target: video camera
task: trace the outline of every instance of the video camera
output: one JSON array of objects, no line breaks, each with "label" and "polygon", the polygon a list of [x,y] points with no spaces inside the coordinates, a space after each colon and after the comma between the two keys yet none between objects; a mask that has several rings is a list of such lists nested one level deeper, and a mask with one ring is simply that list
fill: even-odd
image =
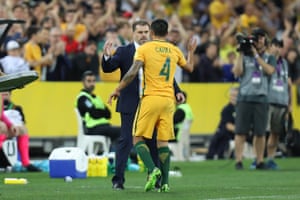
[{"label": "video camera", "polygon": [[237,33],[236,38],[236,39],[240,46],[239,47],[237,50],[238,52],[242,52],[246,55],[249,56],[253,55],[252,48],[252,46],[255,46],[255,42],[259,41],[258,40],[257,36],[251,35],[248,36],[242,33]]}]

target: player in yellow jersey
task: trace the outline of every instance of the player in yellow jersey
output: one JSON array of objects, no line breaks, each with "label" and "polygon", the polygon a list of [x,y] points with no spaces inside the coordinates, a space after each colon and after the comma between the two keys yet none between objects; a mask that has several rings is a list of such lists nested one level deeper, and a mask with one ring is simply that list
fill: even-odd
[{"label": "player in yellow jersey", "polygon": [[[168,179],[170,160],[170,151],[168,147],[168,140],[174,139],[173,122],[173,116],[175,109],[175,103],[173,82],[175,73],[176,65],[180,66],[187,71],[192,72],[194,67],[193,58],[194,51],[196,47],[196,40],[192,39],[188,45],[188,56],[187,61],[179,48],[166,41],[166,37],[168,33],[168,22],[162,19],[156,19],[151,24],[151,35],[152,41],[145,43],[137,49],[134,58],[134,62],[130,69],[125,75],[116,89],[110,96],[108,102],[109,104],[120,95],[120,91],[130,83],[136,75],[141,67],[143,68],[144,78],[144,82],[143,95],[137,110],[133,127],[134,144],[138,154],[150,172],[147,182],[145,186],[145,191],[149,191],[153,189],[158,178],[162,175],[160,192],[169,192],[169,186]],[[157,146],[161,163],[160,169],[156,168],[151,158],[148,147],[145,143],[145,138],[152,138],[153,129],[157,128]]]}]

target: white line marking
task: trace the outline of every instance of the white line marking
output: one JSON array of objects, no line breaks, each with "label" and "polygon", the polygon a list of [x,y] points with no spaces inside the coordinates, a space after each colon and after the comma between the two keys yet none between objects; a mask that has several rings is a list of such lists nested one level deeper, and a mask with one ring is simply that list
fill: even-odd
[{"label": "white line marking", "polygon": [[207,200],[235,200],[252,199],[299,199],[300,197],[300,195],[272,195],[268,196],[246,196],[227,198],[220,198],[208,199],[204,199]]}]

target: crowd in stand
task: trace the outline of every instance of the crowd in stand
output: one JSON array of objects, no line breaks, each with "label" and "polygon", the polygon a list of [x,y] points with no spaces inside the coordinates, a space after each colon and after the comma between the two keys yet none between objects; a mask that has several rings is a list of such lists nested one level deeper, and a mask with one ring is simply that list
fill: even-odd
[{"label": "crowd in stand", "polygon": [[[186,52],[186,43],[192,37],[197,38],[198,46],[196,51],[195,70],[191,74],[178,70],[175,77],[178,82],[232,82],[237,81],[231,72],[237,53],[236,49],[237,43],[235,36],[239,31],[249,35],[253,27],[260,27],[267,31],[270,40],[275,37],[284,41],[284,52],[282,56],[287,59],[291,78],[294,84],[300,84],[300,2],[296,0],[121,0],[35,0],[0,0],[0,18],[25,20],[25,24],[14,24],[10,30],[1,49],[1,58],[0,62],[4,74],[19,70],[5,70],[9,62],[23,64],[28,66],[39,73],[41,81],[79,81],[83,72],[89,69],[98,75],[96,81],[119,81],[119,74],[103,75],[100,65],[102,57],[103,44],[108,39],[113,40],[115,48],[128,43],[132,40],[131,23],[136,20],[143,19],[151,21],[156,18],[166,18],[170,24],[170,28],[168,37],[169,41],[180,47],[182,51]],[[23,70],[28,70],[28,67],[19,67]],[[18,57],[18,62],[10,57]],[[13,41],[18,42],[12,46]],[[0,32],[4,28],[0,26]],[[2,60],[9,55],[8,59]]]}]

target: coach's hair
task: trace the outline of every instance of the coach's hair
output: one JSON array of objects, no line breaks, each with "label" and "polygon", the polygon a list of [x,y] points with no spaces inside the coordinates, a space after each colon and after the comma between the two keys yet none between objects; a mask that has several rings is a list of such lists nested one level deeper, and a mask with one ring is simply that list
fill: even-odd
[{"label": "coach's hair", "polygon": [[139,25],[140,26],[148,26],[150,29],[150,24],[145,20],[138,20],[134,22],[133,22],[132,26],[132,30],[135,31],[137,26]]},{"label": "coach's hair", "polygon": [[168,22],[166,20],[162,19],[157,19],[152,22],[150,28],[151,26],[151,29],[154,33],[154,35],[162,37],[166,36],[168,33]]}]

